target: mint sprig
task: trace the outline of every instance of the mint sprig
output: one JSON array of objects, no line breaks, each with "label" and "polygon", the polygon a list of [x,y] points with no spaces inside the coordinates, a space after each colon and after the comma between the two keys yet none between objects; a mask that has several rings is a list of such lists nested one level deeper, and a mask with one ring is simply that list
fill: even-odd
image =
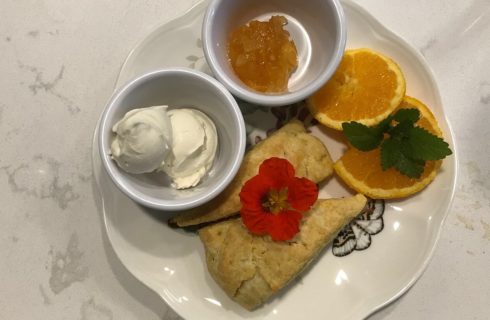
[{"label": "mint sprig", "polygon": [[354,122],[344,123],[342,125],[345,134],[348,138],[350,143],[358,149],[364,151],[368,151],[374,149],[379,146],[383,138],[383,132],[375,127],[368,127],[360,123]]},{"label": "mint sprig", "polygon": [[381,166],[384,171],[393,167],[401,173],[411,178],[419,178],[424,171],[425,161],[442,159],[451,154],[452,154],[448,144],[441,138],[420,127],[414,126],[420,117],[420,113],[418,109],[401,109],[374,127],[369,127],[357,122],[344,122],[342,126],[346,137],[352,146],[362,151],[369,151],[379,147],[381,148]]}]

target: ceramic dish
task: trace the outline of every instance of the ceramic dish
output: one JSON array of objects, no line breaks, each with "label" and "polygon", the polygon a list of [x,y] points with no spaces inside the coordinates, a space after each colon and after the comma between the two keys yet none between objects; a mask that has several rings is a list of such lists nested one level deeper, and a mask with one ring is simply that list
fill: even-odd
[{"label": "ceramic dish", "polygon": [[[246,311],[230,300],[212,279],[206,269],[203,246],[194,234],[167,228],[162,212],[148,211],[132,202],[114,187],[100,165],[95,136],[93,152],[94,173],[102,201],[105,225],[109,240],[121,261],[134,276],[154,291],[185,319],[337,319],[362,319],[401,296],[421,276],[431,257],[453,197],[455,187],[457,158],[450,128],[445,118],[439,92],[431,72],[420,53],[384,27],[362,8],[351,2],[344,1],[343,5],[348,22],[348,48],[370,47],[394,58],[404,71],[408,84],[407,93],[420,99],[431,107],[455,155],[446,159],[436,180],[421,193],[402,201],[387,201],[384,208],[381,202],[375,215],[369,216],[371,228],[355,221],[345,228],[342,234],[354,237],[355,248],[341,247],[342,241],[334,241],[334,247],[329,246],[317,261],[290,286],[261,308],[253,312]],[[207,71],[200,43],[201,23],[207,2],[201,2],[182,17],[158,28],[139,44],[131,53],[122,68],[118,81],[119,86],[129,79],[153,69],[170,66],[188,66]],[[309,118],[302,105],[297,104],[285,109],[269,109],[243,104],[242,108],[247,124],[249,143],[253,144],[280,125],[289,117],[297,115],[307,123]],[[338,159],[344,147],[318,127],[313,126],[311,131],[326,143],[334,159]],[[321,197],[349,194],[336,179],[331,179],[321,190]]]},{"label": "ceramic dish", "polygon": [[[340,2],[336,0],[310,0],[302,2],[300,8],[298,0],[269,0],[265,2],[261,0],[214,0],[209,3],[204,19],[202,34],[203,49],[206,60],[216,78],[234,95],[243,100],[258,104],[270,106],[282,106],[303,100],[319,89],[334,73],[342,58],[346,42],[346,26],[345,17]],[[252,20],[269,19],[271,15],[280,15],[286,18],[288,22],[285,28],[290,34],[297,49],[298,67],[291,75],[288,81],[287,92],[271,94],[265,94],[251,89],[238,78],[230,64],[226,53],[223,49],[226,45],[229,30],[234,30]]]},{"label": "ceramic dish", "polygon": [[[156,70],[136,78],[114,94],[102,114],[99,127],[99,144],[102,163],[107,172],[117,187],[129,197],[140,204],[154,209],[170,211],[184,210],[196,207],[209,201],[221,193],[233,179],[241,164],[245,148],[245,129],[243,116],[234,98],[218,81],[206,74],[192,69],[175,67]],[[157,105],[169,105],[170,109],[191,107],[203,113],[209,117],[215,126],[219,143],[214,161],[209,171],[205,174],[197,185],[191,188],[178,190],[170,186],[169,177],[162,173],[153,172],[149,174],[131,174],[120,168],[111,156],[111,148],[114,138],[113,126],[136,106],[139,108]],[[138,146],[132,148],[138,151]]]}]

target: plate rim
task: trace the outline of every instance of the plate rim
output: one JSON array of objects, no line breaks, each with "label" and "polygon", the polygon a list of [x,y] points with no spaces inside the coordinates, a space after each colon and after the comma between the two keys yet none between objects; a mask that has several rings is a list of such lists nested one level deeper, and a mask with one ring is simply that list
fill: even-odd
[{"label": "plate rim", "polygon": [[450,140],[450,144],[452,148],[454,161],[454,166],[453,179],[449,194],[449,199],[444,208],[444,214],[435,232],[434,241],[423,262],[415,273],[412,275],[411,280],[389,299],[375,307],[372,311],[363,316],[363,320],[384,308],[393,303],[404,295],[422,276],[427,269],[434,256],[435,251],[438,245],[445,222],[448,216],[453,203],[458,179],[459,156],[458,149],[454,136],[454,131],[448,118],[442,100],[442,96],[438,86],[434,72],[422,54],[413,46],[401,36],[387,27],[365,8],[352,0],[341,0],[342,4],[347,4],[354,8],[370,21],[370,23],[384,30],[386,34],[395,39],[407,49],[421,62],[429,77],[431,85],[434,90],[436,99],[442,110],[442,116],[447,127],[446,135],[449,135]]},{"label": "plate rim", "polygon": [[[457,183],[459,179],[459,154],[452,126],[448,119],[434,72],[427,62],[425,58],[418,50],[399,35],[387,27],[365,8],[352,0],[341,0],[342,5],[346,5],[351,7],[358,12],[372,24],[384,31],[386,35],[402,44],[404,48],[409,50],[411,55],[415,56],[426,71],[432,87],[436,101],[440,105],[442,113],[438,116],[442,117],[447,128],[446,134],[449,138],[453,153],[454,169],[452,175],[452,183],[449,190],[447,203],[442,206],[444,213],[433,235],[433,242],[425,257],[415,273],[411,276],[410,280],[393,295],[388,299],[369,310],[363,310],[366,312],[360,312],[359,317],[365,319],[396,301],[406,293],[423,275],[433,258],[441,236],[442,230],[453,204]],[[92,155],[91,160],[95,183],[93,185],[95,188],[101,204],[100,208],[103,218],[104,229],[112,249],[122,266],[136,279],[143,285],[159,296],[166,304],[182,317],[181,313],[174,307],[172,302],[141,279],[130,270],[121,258],[120,254],[114,246],[111,232],[112,228],[108,222],[104,197],[101,188],[101,183],[95,171],[101,168],[96,168],[95,159],[100,156],[98,149],[98,128],[100,124],[100,116],[96,123],[92,138]],[[122,63],[115,81],[113,90],[116,90],[127,81],[122,81],[122,71],[125,69],[140,47],[154,35],[163,31],[168,30],[179,24],[181,20],[188,19],[190,15],[194,16],[200,13],[201,7],[205,8],[210,0],[200,0],[178,16],[166,22],[161,23],[152,30],[142,39],[133,46]]]},{"label": "plate rim", "polygon": [[189,19],[189,16],[194,16],[201,12],[200,11],[201,7],[206,8],[207,4],[210,0],[200,0],[194,4],[178,16],[173,18],[166,22],[161,23],[152,29],[148,34],[138,41],[133,46],[128,53],[125,58],[119,69],[117,77],[115,81],[113,90],[116,91],[120,87],[125,86],[123,85],[129,81],[127,80],[122,80],[121,76],[123,71],[138,51],[138,49],[142,47],[144,43],[150,40],[154,35],[159,33],[163,31],[171,30],[174,26],[178,26],[181,20]]}]

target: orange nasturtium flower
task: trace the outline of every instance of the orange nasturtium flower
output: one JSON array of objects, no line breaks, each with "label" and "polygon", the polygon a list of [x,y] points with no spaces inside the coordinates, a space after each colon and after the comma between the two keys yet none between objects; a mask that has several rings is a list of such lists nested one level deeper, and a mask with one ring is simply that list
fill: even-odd
[{"label": "orange nasturtium flower", "polygon": [[244,184],[239,195],[241,201],[242,207],[240,211],[242,221],[251,233],[258,235],[262,235],[269,234],[274,241],[283,241],[292,239],[299,231],[299,225],[302,217],[302,213],[308,211],[318,198],[318,188],[315,183],[305,178],[295,177],[295,172],[294,168],[288,160],[274,157],[266,160],[260,165],[258,175],[254,176]]}]

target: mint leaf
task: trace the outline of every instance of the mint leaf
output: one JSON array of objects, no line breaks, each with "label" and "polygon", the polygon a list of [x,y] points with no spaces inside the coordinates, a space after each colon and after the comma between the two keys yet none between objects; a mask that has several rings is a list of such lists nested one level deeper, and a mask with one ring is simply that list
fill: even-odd
[{"label": "mint leaf", "polygon": [[453,152],[449,149],[449,145],[442,139],[433,134],[426,130],[420,127],[412,127],[408,132],[407,138],[408,145],[410,148],[410,157],[414,159],[421,160],[437,160],[442,159],[451,154]]},{"label": "mint leaf", "polygon": [[413,123],[412,123],[408,121],[398,123],[396,126],[390,128],[388,131],[389,135],[392,137],[400,139],[407,138],[409,133],[410,129],[413,128]]},{"label": "mint leaf", "polygon": [[381,165],[383,170],[386,170],[394,166],[399,162],[402,155],[400,146],[399,142],[393,139],[386,139],[381,145]]},{"label": "mint leaf", "polygon": [[412,159],[407,157],[401,152],[400,157],[395,165],[395,168],[401,173],[411,178],[420,178],[421,174],[423,173],[424,169],[425,162]]},{"label": "mint leaf", "polygon": [[380,122],[375,128],[379,131],[381,132],[381,134],[388,131],[391,127],[390,125],[392,120],[393,120],[392,116],[390,116]]},{"label": "mint leaf", "polygon": [[368,151],[376,148],[381,145],[381,167],[385,170],[390,168],[394,168],[403,174],[411,178],[420,178],[425,166],[425,161],[442,159],[447,156],[452,154],[448,144],[442,139],[420,127],[416,127],[415,124],[420,118],[420,110],[411,108],[413,109],[400,109],[394,114],[383,120],[377,125],[373,127],[368,127],[355,121],[342,123],[344,133],[352,146],[363,151]]},{"label": "mint leaf", "polygon": [[393,120],[394,120],[400,123],[407,122],[412,123],[412,124],[418,121],[420,117],[420,111],[417,109],[412,108],[410,109],[399,109],[393,116]]},{"label": "mint leaf", "polygon": [[350,144],[356,148],[362,151],[367,151],[372,150],[379,146],[383,138],[383,132],[374,128],[370,128],[360,123],[354,122],[344,122],[342,125],[343,131]]},{"label": "mint leaf", "polygon": [[423,172],[424,168],[424,161],[415,160],[406,155],[405,149],[405,145],[402,140],[391,138],[384,140],[381,146],[381,165],[384,171],[392,167],[393,167],[401,173],[409,177],[414,178],[419,178]]}]

